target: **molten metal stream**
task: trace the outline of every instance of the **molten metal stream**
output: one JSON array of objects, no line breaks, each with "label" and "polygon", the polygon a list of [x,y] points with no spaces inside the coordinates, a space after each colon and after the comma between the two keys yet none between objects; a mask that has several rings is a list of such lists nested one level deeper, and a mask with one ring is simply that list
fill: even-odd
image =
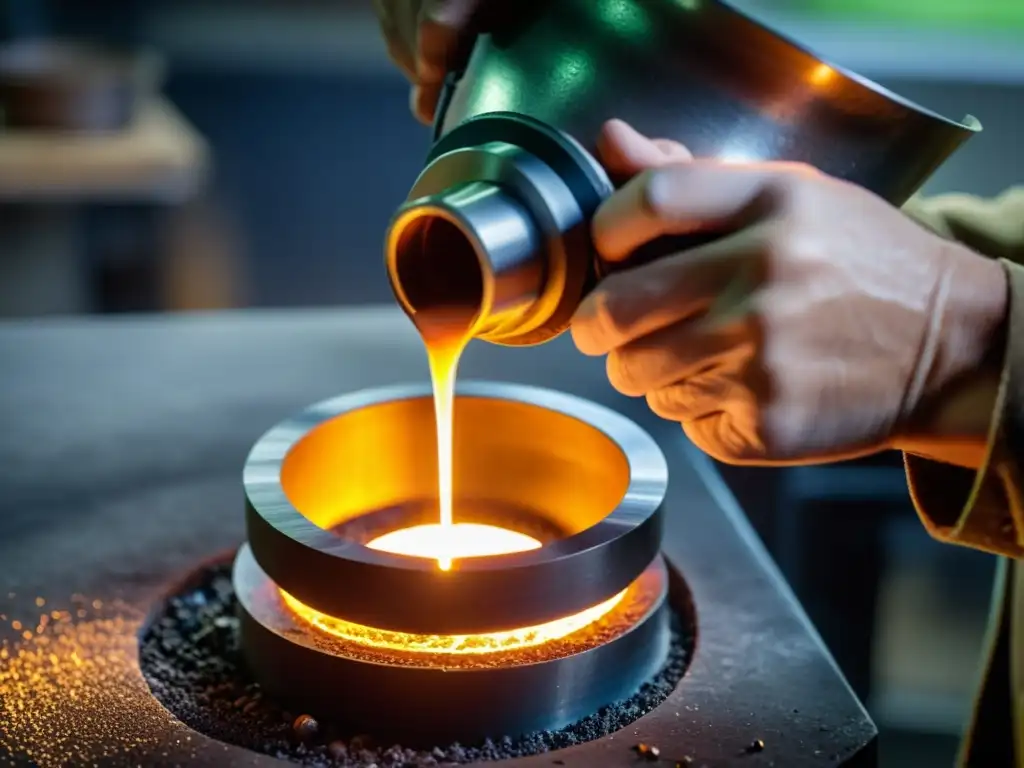
[{"label": "molten metal stream", "polygon": [[457,328],[455,334],[448,329],[439,328],[442,332],[432,335],[421,326],[421,330],[427,350],[434,397],[437,445],[439,518],[438,534],[432,538],[435,543],[432,551],[441,570],[450,570],[455,553],[451,550],[458,543],[454,540],[453,489],[453,446],[454,390],[458,364],[462,353],[470,338],[470,330]]},{"label": "molten metal stream", "polygon": [[401,246],[396,268],[400,274],[400,284],[412,309],[409,316],[422,337],[428,359],[434,399],[437,445],[439,522],[442,531],[437,535],[433,554],[442,570],[450,570],[455,553],[448,550],[458,545],[455,539],[453,505],[453,420],[455,380],[461,355],[473,337],[484,312],[486,289],[476,252],[455,226],[443,218],[425,217],[409,229],[409,240]]}]

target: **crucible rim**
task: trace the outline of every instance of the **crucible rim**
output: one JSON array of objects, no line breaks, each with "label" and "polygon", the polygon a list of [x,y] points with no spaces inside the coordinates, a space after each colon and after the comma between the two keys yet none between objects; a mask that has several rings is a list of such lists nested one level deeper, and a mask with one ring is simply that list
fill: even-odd
[{"label": "crucible rim", "polygon": [[[459,381],[455,397],[505,400],[535,406],[578,419],[603,433],[623,452],[629,471],[627,487],[616,508],[590,528],[529,551],[494,557],[463,559],[453,571],[439,572],[434,561],[373,550],[316,525],[289,501],[281,481],[281,468],[290,450],[316,427],[353,411],[398,400],[428,398],[432,392],[429,383],[400,384],[360,390],[323,400],[276,424],[254,443],[243,468],[248,539],[256,559],[274,582],[302,602],[322,612],[383,629],[448,634],[491,631],[555,619],[600,603],[628,586],[661,550],[662,506],[668,487],[668,466],[660,447],[644,429],[616,411],[570,394],[526,385],[480,381]],[[408,590],[399,593],[411,599],[381,601],[374,586]],[[572,584],[572,589],[551,588],[553,584]],[[338,589],[347,584],[360,584],[360,589]]]}]

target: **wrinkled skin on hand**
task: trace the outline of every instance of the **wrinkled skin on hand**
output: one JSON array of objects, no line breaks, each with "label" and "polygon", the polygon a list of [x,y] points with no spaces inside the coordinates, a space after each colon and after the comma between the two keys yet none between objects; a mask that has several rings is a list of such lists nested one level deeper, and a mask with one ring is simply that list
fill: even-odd
[{"label": "wrinkled skin on hand", "polygon": [[483,0],[374,0],[374,6],[391,58],[411,82],[410,105],[417,118],[426,123],[432,122],[440,92],[447,73],[462,62],[468,55],[475,31],[474,21]]},{"label": "wrinkled skin on hand", "polygon": [[803,463],[853,457],[896,446],[934,399],[985,363],[1006,312],[1006,276],[1001,266],[956,244],[942,240],[875,195],[797,164],[731,164],[694,158],[680,145],[644,137],[622,122],[607,123],[597,147],[611,174],[629,180],[597,211],[592,228],[596,248],[607,262],[623,262],[638,247],[663,234],[725,233],[716,240],[607,277],[580,307],[571,328],[575,343],[585,355],[606,355],[610,382],[625,395],[643,396],[658,415],[681,423],[687,435],[708,454],[731,463]]}]

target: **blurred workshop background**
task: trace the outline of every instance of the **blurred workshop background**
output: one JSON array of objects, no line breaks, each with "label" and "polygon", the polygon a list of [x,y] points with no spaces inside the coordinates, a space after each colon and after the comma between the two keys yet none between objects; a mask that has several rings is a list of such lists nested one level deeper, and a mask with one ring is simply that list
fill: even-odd
[{"label": "blurred workshop background", "polygon": [[[225,308],[344,305],[392,301],[381,264],[381,236],[387,219],[420,168],[429,136],[408,114],[406,86],[388,60],[366,0],[0,0],[0,106],[6,118],[0,132],[0,318],[28,318],[69,314],[152,313]],[[883,765],[904,767],[949,765],[971,699],[988,605],[993,558],[933,543],[913,518],[897,456],[842,465],[777,471],[723,469],[726,477],[883,733]],[[1010,0],[747,0],[738,4],[826,56],[948,116],[977,115],[986,129],[934,177],[927,191],[957,190],[991,196],[1024,178],[1024,1]],[[127,53],[116,67],[98,67],[72,90],[59,75],[30,93],[15,86],[17,72],[48,64],[59,69],[69,49],[49,44],[59,40],[101,43]],[[93,135],[70,136],[43,126],[71,120],[96,129]]]}]

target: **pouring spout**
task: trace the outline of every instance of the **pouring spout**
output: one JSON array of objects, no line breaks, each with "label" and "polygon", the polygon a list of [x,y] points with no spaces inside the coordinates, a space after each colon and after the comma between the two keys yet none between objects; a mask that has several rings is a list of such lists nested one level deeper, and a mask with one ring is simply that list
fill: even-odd
[{"label": "pouring spout", "polygon": [[386,264],[393,291],[404,310],[413,318],[420,313],[446,313],[474,319],[476,335],[496,334],[505,328],[521,325],[542,294],[547,271],[543,239],[526,208],[498,184],[485,181],[460,183],[439,193],[410,201],[399,210],[389,228],[386,243]]}]

